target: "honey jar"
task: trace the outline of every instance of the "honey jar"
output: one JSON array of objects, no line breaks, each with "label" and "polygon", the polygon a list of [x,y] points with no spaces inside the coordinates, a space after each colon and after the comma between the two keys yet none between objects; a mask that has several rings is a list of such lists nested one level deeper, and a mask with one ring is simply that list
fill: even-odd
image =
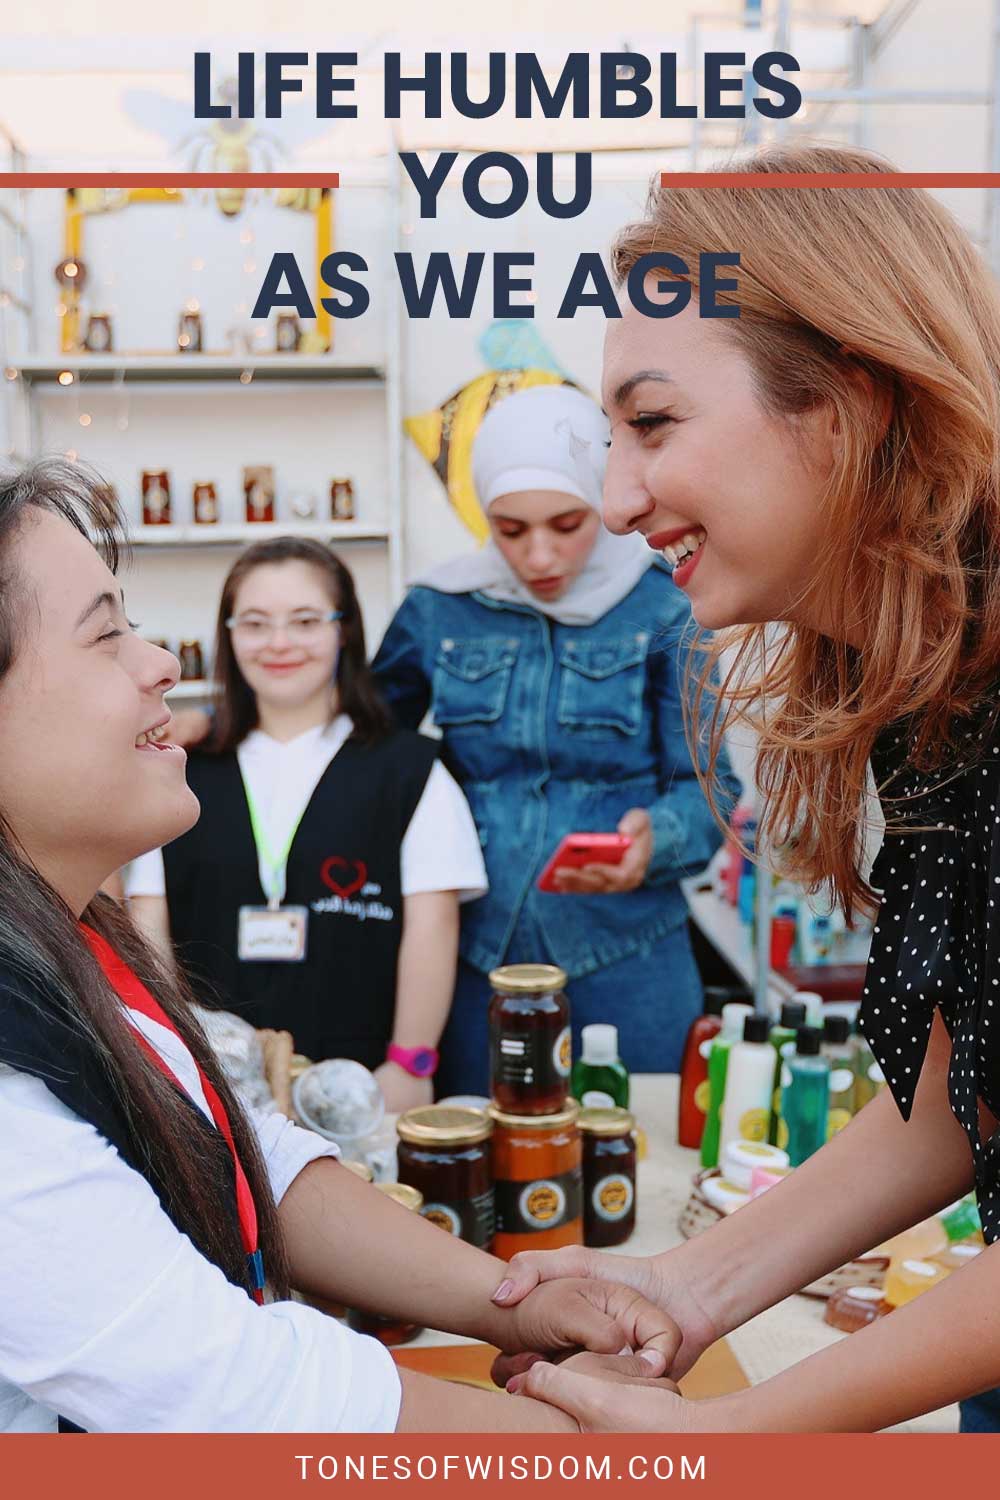
[{"label": "honey jar", "polygon": [[568,1098],[572,1055],[568,1000],[565,993],[566,973],[556,966],[544,964],[516,964],[495,969],[490,975],[493,992],[489,1007],[491,1097],[500,1110],[519,1115],[542,1115],[563,1110]]},{"label": "honey jar", "polygon": [[491,1104],[489,1112],[494,1122],[493,1145],[494,1191],[496,1226],[493,1251],[505,1261],[521,1250],[550,1249],[583,1242],[582,1199],[582,1158],[581,1139],[577,1124],[579,1108],[573,1100],[563,1110],[543,1116],[510,1114]]},{"label": "honey jar", "polygon": [[[347,1311],[347,1324],[354,1331],[372,1336],[389,1348],[413,1341],[423,1330],[420,1326],[398,1319],[384,1317],[353,1308]],[[375,1188],[393,1199],[409,1210],[419,1212],[423,1203],[422,1195],[411,1186],[400,1183],[376,1183]]]},{"label": "honey jar", "polygon": [[403,1114],[396,1123],[399,1140],[397,1151],[399,1181],[417,1189],[423,1194],[422,1216],[446,1231],[482,1249],[490,1250],[494,1232],[494,1210],[490,1139],[494,1122],[481,1110],[436,1105],[414,1108]]},{"label": "honey jar", "polygon": [[578,1123],[583,1145],[583,1204],[584,1244],[589,1247],[608,1248],[625,1242],[634,1231],[636,1211],[636,1149],[634,1137],[635,1118],[626,1109],[601,1107],[581,1110]]}]

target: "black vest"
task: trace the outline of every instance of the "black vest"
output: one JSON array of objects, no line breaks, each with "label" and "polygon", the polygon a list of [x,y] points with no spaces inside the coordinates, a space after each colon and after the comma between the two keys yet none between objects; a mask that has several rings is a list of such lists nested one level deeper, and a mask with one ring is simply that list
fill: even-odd
[{"label": "black vest", "polygon": [[312,1058],[349,1057],[372,1069],[383,1062],[393,1022],[398,951],[402,929],[400,854],[403,838],[424,789],[436,755],[436,742],[408,731],[397,731],[370,746],[349,739],[330,763],[312,794],[289,851],[285,905],[308,908],[307,950],[304,962],[239,961],[236,953],[239,908],[266,905],[242,778],[236,755],[195,754],[189,759],[188,780],[202,805],[199,823],[163,850],[172,939],[196,990],[237,1012],[257,1026],[290,1030],[297,1050]]}]

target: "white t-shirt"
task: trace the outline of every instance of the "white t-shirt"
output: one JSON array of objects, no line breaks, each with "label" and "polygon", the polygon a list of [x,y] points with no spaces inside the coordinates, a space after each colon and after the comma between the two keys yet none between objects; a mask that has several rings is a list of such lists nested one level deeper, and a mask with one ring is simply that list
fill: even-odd
[{"label": "white t-shirt", "polygon": [[[423,892],[457,890],[461,902],[486,894],[488,882],[476,825],[461,789],[442,763],[435,762],[403,839],[400,858],[403,897]],[[348,715],[338,715],[329,725],[313,728],[287,742],[280,742],[255,729],[238,748],[237,757],[245,785],[249,787],[271,850],[283,849],[324,772],[354,729]],[[132,862],[124,875],[127,896],[164,896],[166,888],[162,853],[156,849]],[[267,870],[260,871],[266,890]]]},{"label": "white t-shirt", "polygon": [[[0,1352],[0,1432],[55,1432],[58,1414],[93,1432],[388,1432],[396,1429],[401,1395],[397,1371],[386,1348],[309,1307],[288,1300],[258,1307],[176,1228],[148,1183],[94,1127],[63,1105],[41,1080],[0,1064]],[[310,1161],[337,1154],[337,1147],[275,1113],[252,1117],[276,1201]],[[159,1052],[200,1109],[211,1119],[192,1056],[182,1041],[158,1023],[130,1010],[129,1019]]]}]

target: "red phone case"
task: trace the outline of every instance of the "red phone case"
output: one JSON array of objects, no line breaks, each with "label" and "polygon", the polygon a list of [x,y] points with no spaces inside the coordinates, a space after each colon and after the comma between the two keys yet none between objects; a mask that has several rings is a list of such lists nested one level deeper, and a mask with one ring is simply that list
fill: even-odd
[{"label": "red phone case", "polygon": [[537,882],[539,890],[557,894],[559,889],[553,881],[557,869],[578,869],[592,863],[619,864],[633,841],[630,836],[614,833],[574,833],[565,836],[544,869]]}]

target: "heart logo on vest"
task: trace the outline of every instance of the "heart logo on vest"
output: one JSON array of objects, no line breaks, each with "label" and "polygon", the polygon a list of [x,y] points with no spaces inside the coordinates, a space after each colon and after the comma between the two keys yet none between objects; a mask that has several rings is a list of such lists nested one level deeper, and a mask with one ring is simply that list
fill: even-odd
[{"label": "heart logo on vest", "polygon": [[[367,883],[368,873],[366,864],[359,860],[351,860],[338,856],[332,856],[323,861],[320,872],[323,883],[338,896],[346,898],[359,891]],[[334,872],[339,871],[343,872],[341,879],[337,879]]]}]

